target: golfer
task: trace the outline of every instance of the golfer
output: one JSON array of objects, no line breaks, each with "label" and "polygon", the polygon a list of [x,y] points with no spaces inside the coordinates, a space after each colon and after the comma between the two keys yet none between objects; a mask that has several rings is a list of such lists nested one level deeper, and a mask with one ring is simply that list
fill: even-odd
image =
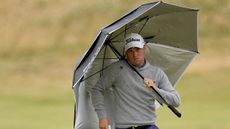
[{"label": "golfer", "polygon": [[[155,100],[162,101],[155,93],[151,88],[151,87],[161,94],[168,104],[177,107],[180,105],[180,98],[178,93],[173,87],[169,81],[165,73],[159,68],[150,64],[145,58],[145,52],[147,48],[144,40],[142,36],[136,33],[132,33],[127,35],[124,41],[124,50],[125,56],[127,61],[123,60],[114,63],[108,68],[104,71],[102,76],[93,88],[92,87],[91,94],[92,102],[99,119],[99,129],[108,129],[108,125],[110,124],[105,108],[104,97],[104,92],[109,88],[113,89],[114,97],[113,108],[114,106],[113,116],[116,128],[117,129],[159,129],[156,125]],[[135,68],[144,78],[144,81],[127,63],[127,62]]]}]

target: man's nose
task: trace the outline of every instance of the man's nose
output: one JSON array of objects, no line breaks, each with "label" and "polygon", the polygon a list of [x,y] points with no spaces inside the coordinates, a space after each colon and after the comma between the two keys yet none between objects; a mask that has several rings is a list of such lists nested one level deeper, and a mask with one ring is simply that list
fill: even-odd
[{"label": "man's nose", "polygon": [[137,51],[133,51],[133,56],[137,56],[138,54],[138,52]]}]

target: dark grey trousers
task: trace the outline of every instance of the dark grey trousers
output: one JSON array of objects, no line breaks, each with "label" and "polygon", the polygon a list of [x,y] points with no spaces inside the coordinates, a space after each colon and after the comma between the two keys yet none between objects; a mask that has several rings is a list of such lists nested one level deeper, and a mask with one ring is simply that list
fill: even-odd
[{"label": "dark grey trousers", "polygon": [[[159,129],[156,125],[152,125],[147,128],[145,129]],[[115,128],[118,129],[130,129],[128,128]]]}]

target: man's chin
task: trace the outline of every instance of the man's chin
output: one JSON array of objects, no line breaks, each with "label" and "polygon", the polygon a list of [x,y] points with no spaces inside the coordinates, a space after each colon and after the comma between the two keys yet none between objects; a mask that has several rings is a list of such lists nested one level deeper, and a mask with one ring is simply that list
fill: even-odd
[{"label": "man's chin", "polygon": [[143,63],[134,63],[136,64],[132,64],[137,67],[142,67],[143,65]]}]

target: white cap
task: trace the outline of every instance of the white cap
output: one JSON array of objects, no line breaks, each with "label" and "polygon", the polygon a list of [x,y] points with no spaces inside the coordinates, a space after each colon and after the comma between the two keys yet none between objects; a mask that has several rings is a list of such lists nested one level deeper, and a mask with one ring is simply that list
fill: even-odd
[{"label": "white cap", "polygon": [[128,35],[127,35],[124,41],[125,44],[124,49],[125,54],[126,52],[129,48],[135,47],[139,48],[143,48],[145,44],[145,42],[142,36],[136,33],[132,33]]}]

